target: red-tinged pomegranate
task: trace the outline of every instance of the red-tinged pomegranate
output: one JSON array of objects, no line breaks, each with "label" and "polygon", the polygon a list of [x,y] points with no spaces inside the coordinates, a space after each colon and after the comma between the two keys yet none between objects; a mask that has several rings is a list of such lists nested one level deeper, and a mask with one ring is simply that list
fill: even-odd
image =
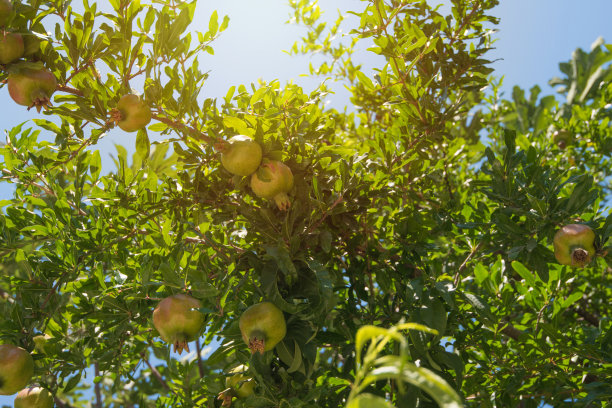
[{"label": "red-tinged pomegranate", "polygon": [[8,64],[13,62],[21,58],[24,54],[24,42],[23,38],[20,34],[7,32],[0,32],[0,64]]},{"label": "red-tinged pomegranate", "polygon": [[238,135],[229,139],[228,142],[220,144],[218,149],[222,152],[221,161],[225,169],[230,173],[241,176],[247,176],[252,174],[256,171],[260,164],[262,159],[262,149],[260,145],[249,137],[242,135]]},{"label": "red-tinged pomegranate", "polygon": [[153,313],[153,323],[163,340],[174,346],[174,351],[178,351],[179,355],[184,350],[189,351],[188,342],[193,341],[197,338],[204,324],[204,316],[199,310],[202,304],[196,299],[190,296],[183,294],[178,294],[166,298],[161,301],[155,309]]},{"label": "red-tinged pomegranate", "polygon": [[16,103],[28,107],[28,110],[35,107],[39,113],[42,108],[50,106],[50,99],[57,87],[57,81],[53,73],[45,69],[37,69],[23,68],[10,73],[8,77],[8,90],[11,97]]},{"label": "red-tinged pomegranate", "polygon": [[264,160],[258,170],[252,174],[250,185],[253,192],[259,197],[267,199],[273,199],[280,210],[285,211],[292,205],[287,194],[293,187],[294,180],[292,172],[290,168],[280,161]]},{"label": "red-tinged pomegranate", "polygon": [[151,120],[151,112],[150,107],[138,96],[133,94],[129,94],[121,97],[117,105],[117,107],[111,110],[111,119],[123,130],[127,132],[134,132],[145,127]]},{"label": "red-tinged pomegranate", "polygon": [[272,350],[286,335],[286,324],[283,313],[280,309],[270,302],[263,302],[251,306],[243,312],[239,320],[239,326],[243,339],[253,354],[257,352],[262,354],[266,351]]},{"label": "red-tinged pomegranate", "polygon": [[595,254],[594,242],[595,238],[595,234],[591,228],[583,224],[570,224],[562,227],[555,235],[553,241],[555,257],[560,264],[579,267],[583,267],[589,263]]},{"label": "red-tinged pomegranate", "polygon": [[0,26],[5,26],[8,21],[9,18],[13,9],[12,2],[11,0],[0,0]]},{"label": "red-tinged pomegranate", "polygon": [[19,347],[7,344],[0,345],[0,395],[10,395],[14,394],[25,387],[29,383],[34,371],[34,362],[30,354],[25,350]]},{"label": "red-tinged pomegranate", "polygon": [[53,397],[49,391],[41,387],[31,387],[22,390],[18,393],[15,399],[14,406],[16,408],[54,408],[54,401]]}]

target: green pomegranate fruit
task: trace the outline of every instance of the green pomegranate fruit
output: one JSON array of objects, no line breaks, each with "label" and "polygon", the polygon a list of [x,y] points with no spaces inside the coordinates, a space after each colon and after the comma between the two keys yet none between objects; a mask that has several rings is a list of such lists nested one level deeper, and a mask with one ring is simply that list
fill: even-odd
[{"label": "green pomegranate fruit", "polygon": [[0,26],[5,26],[11,14],[13,8],[11,0],[0,0]]},{"label": "green pomegranate fruit", "polygon": [[199,310],[202,304],[196,299],[184,294],[178,294],[166,298],[161,301],[155,309],[153,313],[153,323],[163,340],[174,345],[174,350],[180,354],[184,350],[189,351],[188,342],[195,340],[198,336],[204,324],[204,316]]},{"label": "green pomegranate fruit", "polygon": [[561,228],[555,235],[553,241],[555,257],[560,264],[579,267],[583,267],[589,263],[595,254],[594,242],[595,238],[595,234],[591,228],[586,225],[580,224],[569,224]]},{"label": "green pomegranate fruit", "polygon": [[28,110],[35,107],[39,113],[41,109],[50,105],[50,99],[57,87],[57,81],[53,73],[45,69],[22,69],[8,75],[8,88],[9,94],[14,101],[19,104],[28,107]]},{"label": "green pomegranate fruit", "polygon": [[262,354],[266,351],[272,350],[286,335],[286,324],[283,313],[280,309],[270,302],[263,302],[251,306],[243,312],[239,320],[239,326],[243,339],[253,354],[258,352]]},{"label": "green pomegranate fruit", "polygon": [[355,398],[350,401],[346,408],[393,408],[393,405],[386,401],[384,398],[367,393],[362,393]]},{"label": "green pomegranate fruit", "polygon": [[280,210],[284,211],[288,209],[291,205],[289,198],[287,194],[293,187],[294,179],[290,168],[279,161],[264,160],[258,171],[252,174],[250,185],[253,192],[259,197],[267,199],[273,199]]},{"label": "green pomegranate fruit", "polygon": [[556,130],[553,134],[553,140],[557,145],[560,149],[564,149],[572,142],[573,136],[571,132],[567,130],[562,129],[560,130]]},{"label": "green pomegranate fruit", "polygon": [[30,354],[25,350],[16,346],[5,344],[0,346],[0,395],[10,395],[14,394],[25,387],[29,383],[34,371],[34,362]]},{"label": "green pomegranate fruit", "polygon": [[22,390],[18,393],[15,399],[14,406],[16,408],[54,408],[54,401],[53,397],[49,391],[43,388],[39,387],[31,387]]},{"label": "green pomegranate fruit", "polygon": [[242,135],[238,135],[231,138],[227,143],[223,143],[220,147],[221,153],[221,160],[222,164],[227,171],[233,174],[241,176],[247,176],[252,174],[256,171],[260,164],[262,159],[262,149],[260,145],[249,137]]},{"label": "green pomegranate fruit", "polygon": [[226,386],[234,391],[235,395],[239,398],[245,398],[249,396],[254,394],[255,383],[252,378],[244,374],[248,371],[248,367],[245,365],[240,365],[229,371],[231,372],[228,372],[232,375],[226,378]]},{"label": "green pomegranate fruit", "polygon": [[132,94],[121,96],[116,108],[111,111],[111,119],[123,130],[127,132],[134,132],[145,127],[151,120],[151,111],[149,106],[136,95]]},{"label": "green pomegranate fruit", "polygon": [[20,34],[16,33],[5,32],[1,33],[0,31],[0,64],[8,64],[13,62],[21,58],[24,54],[24,42],[23,38]]}]

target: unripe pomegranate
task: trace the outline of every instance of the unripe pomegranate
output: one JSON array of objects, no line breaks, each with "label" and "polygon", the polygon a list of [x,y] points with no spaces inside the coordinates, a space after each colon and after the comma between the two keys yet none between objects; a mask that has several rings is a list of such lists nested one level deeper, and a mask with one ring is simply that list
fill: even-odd
[{"label": "unripe pomegranate", "polygon": [[566,148],[571,143],[573,139],[573,135],[570,131],[563,129],[559,130],[556,130],[553,134],[553,140],[557,145],[562,150]]},{"label": "unripe pomegranate", "polygon": [[562,227],[555,235],[553,241],[555,257],[560,264],[579,267],[583,267],[589,263],[595,254],[595,250],[594,245],[595,235],[592,229],[586,225],[582,224],[571,224]]},{"label": "unripe pomegranate", "polygon": [[57,81],[53,73],[45,69],[37,69],[23,68],[9,74],[8,79],[8,91],[13,100],[20,105],[27,106],[28,110],[35,106],[39,113],[41,109],[50,105],[50,98],[56,89],[57,85]]},{"label": "unripe pomegranate", "polygon": [[292,205],[287,194],[293,187],[293,175],[289,167],[279,161],[264,160],[258,171],[252,174],[250,185],[254,194],[262,198],[273,199],[279,209],[283,211],[287,209]]},{"label": "unripe pomegranate", "polygon": [[260,145],[249,137],[242,135],[236,135],[229,139],[227,143],[220,144],[219,149],[222,153],[221,157],[221,161],[225,169],[230,173],[241,176],[247,176],[252,174],[256,171],[260,164],[262,159],[262,149]]},{"label": "unripe pomegranate", "polygon": [[166,298],[161,301],[155,309],[153,313],[153,323],[163,340],[174,345],[174,351],[178,351],[179,355],[184,350],[189,351],[188,342],[195,340],[198,336],[204,324],[204,316],[199,310],[202,304],[196,299],[190,296],[183,294],[178,294]]},{"label": "unripe pomegranate", "polygon": [[230,376],[226,378],[226,386],[233,389],[237,397],[241,398],[245,398],[251,395],[253,395],[255,387],[255,383],[252,377],[245,375],[249,368],[245,365],[240,365],[229,371]]},{"label": "unripe pomegranate", "polygon": [[0,26],[5,26],[11,14],[13,8],[11,0],[0,0]]},{"label": "unripe pomegranate", "polygon": [[151,111],[149,107],[145,102],[141,100],[139,96],[133,94],[129,94],[121,97],[117,105],[118,106],[111,111],[111,119],[123,130],[127,132],[133,132],[143,128],[151,121]]},{"label": "unripe pomegranate", "polygon": [[254,394],[255,383],[252,378],[244,374],[248,371],[248,367],[244,365],[240,365],[229,371],[230,376],[226,378],[226,387],[228,388],[219,394],[218,398],[223,401],[222,406],[225,407],[231,407],[231,402],[233,397],[242,398],[246,398]]},{"label": "unripe pomegranate", "polygon": [[243,339],[253,354],[257,352],[262,354],[266,351],[272,350],[286,335],[286,324],[283,313],[280,309],[270,302],[263,302],[251,306],[244,311],[239,320],[239,326]]},{"label": "unripe pomegranate", "polygon": [[8,64],[17,60],[24,55],[24,42],[23,38],[20,34],[7,32],[0,32],[0,64]]},{"label": "unripe pomegranate", "polygon": [[19,347],[7,344],[0,345],[0,395],[10,395],[14,394],[25,387],[29,383],[34,371],[34,362],[30,354],[25,350]]},{"label": "unripe pomegranate", "polygon": [[21,390],[16,396],[14,404],[14,408],[54,408],[54,401],[53,397],[49,391],[43,388],[39,387],[31,387]]}]

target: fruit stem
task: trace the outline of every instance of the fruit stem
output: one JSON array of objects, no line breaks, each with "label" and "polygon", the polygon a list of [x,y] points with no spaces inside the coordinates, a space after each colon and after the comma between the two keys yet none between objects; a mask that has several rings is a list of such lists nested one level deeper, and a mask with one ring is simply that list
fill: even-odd
[{"label": "fruit stem", "polygon": [[229,146],[228,147],[229,143],[227,141],[223,140],[220,140],[213,144],[214,149],[218,151],[220,153],[222,153],[227,150]]},{"label": "fruit stem", "polygon": [[265,350],[265,340],[266,336],[265,333],[259,330],[254,330],[251,334],[249,340],[249,344],[248,346],[252,353],[253,354],[258,353],[263,354]]},{"label": "fruit stem", "polygon": [[590,257],[588,251],[582,248],[575,248],[572,252],[572,266],[578,266],[582,267],[590,261]]}]

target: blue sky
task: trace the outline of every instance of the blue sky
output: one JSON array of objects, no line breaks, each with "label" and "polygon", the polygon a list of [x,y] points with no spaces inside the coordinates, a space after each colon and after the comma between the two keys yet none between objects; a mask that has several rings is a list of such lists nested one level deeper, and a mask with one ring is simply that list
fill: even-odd
[{"label": "blue sky", "polygon": [[[608,0],[591,0],[582,2],[574,0],[501,0],[501,5],[496,8],[493,14],[502,18],[494,49],[488,59],[500,59],[493,64],[498,76],[505,76],[503,89],[508,96],[514,84],[527,89],[536,84],[541,86],[545,94],[554,92],[546,83],[550,78],[559,74],[558,63],[569,60],[576,47],[588,49],[599,35],[612,42],[612,27],[609,22],[609,17],[612,13],[612,2]],[[291,79],[307,88],[315,88],[317,81],[300,78],[300,74],[307,73],[309,58],[288,56],[283,50],[288,50],[304,31],[298,27],[283,24],[289,17],[290,9],[283,0],[239,0],[213,1],[200,0],[194,30],[206,31],[211,12],[216,9],[220,16],[229,15],[231,19],[228,29],[214,45],[215,55],[202,57],[201,66],[210,68],[210,77],[204,91],[206,97],[224,97],[229,86],[254,82],[259,78],[268,80],[279,79],[283,82]],[[28,112],[24,107],[13,104],[4,87],[0,92],[2,111],[0,115],[0,130],[8,129],[22,122],[39,116],[33,111]],[[113,143],[125,144],[130,151],[134,150],[135,136],[114,129],[96,146],[105,158],[114,153]],[[319,0],[330,21],[336,18],[338,8],[343,11],[360,9],[363,3],[358,0]],[[343,106],[348,100],[347,94],[342,91],[329,97],[335,106]],[[10,197],[12,189],[7,184],[0,184],[0,199]],[[357,58],[364,59],[366,70],[374,62],[364,53],[359,53]],[[0,405],[12,405],[13,397],[0,396]],[[104,159],[105,171],[112,170],[112,160]]]}]

